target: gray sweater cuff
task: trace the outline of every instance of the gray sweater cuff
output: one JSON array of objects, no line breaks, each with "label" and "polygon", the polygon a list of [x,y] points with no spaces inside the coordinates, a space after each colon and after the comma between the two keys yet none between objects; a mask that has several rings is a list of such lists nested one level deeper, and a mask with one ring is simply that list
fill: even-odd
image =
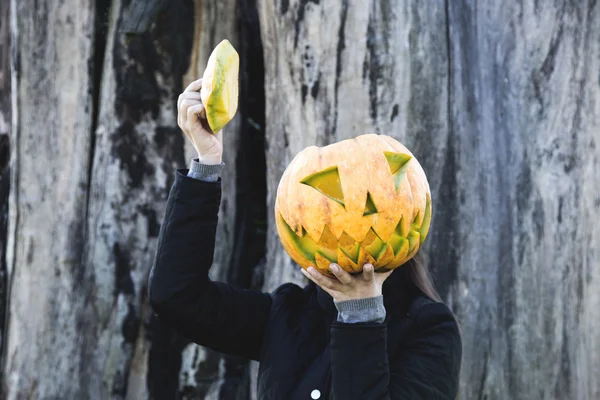
[{"label": "gray sweater cuff", "polygon": [[333,301],[338,311],[337,321],[344,323],[383,323],[386,316],[386,312],[383,300],[383,296],[378,296],[376,297],[352,300],[340,301],[341,302]]},{"label": "gray sweater cuff", "polygon": [[216,182],[219,178],[222,170],[225,164],[222,161],[221,164],[211,165],[201,164],[197,158],[192,160],[190,168],[188,172],[187,176],[195,179],[210,182]]}]

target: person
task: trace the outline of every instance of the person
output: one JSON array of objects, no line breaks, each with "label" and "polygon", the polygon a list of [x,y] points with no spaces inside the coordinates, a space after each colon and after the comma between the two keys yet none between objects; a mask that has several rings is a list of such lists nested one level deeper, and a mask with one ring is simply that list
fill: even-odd
[{"label": "person", "polygon": [[331,268],[337,279],[330,278],[311,268],[305,274],[310,281],[304,288],[290,283],[284,284],[271,293],[236,287],[209,279],[208,273],[212,263],[221,192],[222,135],[209,132],[199,91],[202,84],[200,79],[190,84],[178,98],[178,124],[199,153],[189,170],[179,169],[169,195],[155,260],[149,279],[149,297],[154,311],[160,319],[191,340],[216,351],[259,361],[258,400],[328,399],[344,400],[361,399],[453,399],[457,396],[462,349],[460,330],[455,317],[436,292],[422,263],[414,259],[391,272],[375,273],[372,265],[365,265],[362,273],[351,275],[332,263]]}]

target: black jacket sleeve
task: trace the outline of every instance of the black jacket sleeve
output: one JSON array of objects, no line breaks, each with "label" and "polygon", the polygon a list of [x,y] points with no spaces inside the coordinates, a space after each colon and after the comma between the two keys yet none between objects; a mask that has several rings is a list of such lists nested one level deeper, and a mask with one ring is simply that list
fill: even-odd
[{"label": "black jacket sleeve", "polygon": [[458,326],[450,310],[442,303],[433,303],[425,306],[413,322],[415,326],[414,333],[401,344],[398,353],[392,359],[388,359],[387,346],[387,328],[385,324],[333,324],[332,329],[331,343],[332,359],[332,390],[335,399],[394,399],[411,400],[416,399],[437,400],[454,400],[457,394],[462,350],[461,340]]},{"label": "black jacket sleeve", "polygon": [[159,235],[157,252],[149,280],[149,297],[155,313],[182,335],[199,344],[221,352],[258,360],[263,336],[271,304],[271,295],[257,291],[237,288],[223,283],[211,281],[207,274],[212,263],[221,193],[221,182],[205,182],[186,177],[187,170],[178,170],[168,198],[165,217]]}]

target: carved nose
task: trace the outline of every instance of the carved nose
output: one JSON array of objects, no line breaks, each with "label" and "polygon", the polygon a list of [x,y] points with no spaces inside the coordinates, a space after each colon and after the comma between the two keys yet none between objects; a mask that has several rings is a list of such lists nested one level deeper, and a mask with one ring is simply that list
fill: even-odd
[{"label": "carved nose", "polygon": [[367,216],[369,215],[376,214],[378,211],[373,200],[370,192],[367,192],[367,196],[366,203],[364,209],[363,216]]}]

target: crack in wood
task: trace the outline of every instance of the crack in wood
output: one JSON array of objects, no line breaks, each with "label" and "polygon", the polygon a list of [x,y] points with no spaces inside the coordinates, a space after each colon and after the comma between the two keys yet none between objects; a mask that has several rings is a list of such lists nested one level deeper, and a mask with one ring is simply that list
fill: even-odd
[{"label": "crack in wood", "polygon": [[337,131],[337,123],[339,111],[339,93],[340,81],[342,70],[342,54],[346,47],[345,38],[345,31],[349,5],[347,0],[342,0],[341,5],[340,20],[340,24],[337,36],[336,57],[335,79],[334,88],[334,106],[333,121],[331,129],[327,134],[331,137],[330,142],[336,139]]},{"label": "crack in wood", "polygon": [[294,38],[294,48],[297,48],[299,39],[300,27],[304,21],[305,17],[306,8],[309,3],[312,3],[319,6],[320,0],[299,0],[298,9],[294,24],[295,33]]},{"label": "crack in wood", "polygon": [[[8,206],[10,187],[10,172],[9,168],[10,150],[10,133],[12,120],[11,109],[11,76],[10,53],[10,31],[9,27],[10,15],[10,1],[2,1],[0,5],[0,356],[5,348],[5,338],[6,316],[8,312],[8,276],[6,255],[8,234]],[[4,385],[0,377],[0,387]],[[3,364],[0,364],[1,369]]]}]

